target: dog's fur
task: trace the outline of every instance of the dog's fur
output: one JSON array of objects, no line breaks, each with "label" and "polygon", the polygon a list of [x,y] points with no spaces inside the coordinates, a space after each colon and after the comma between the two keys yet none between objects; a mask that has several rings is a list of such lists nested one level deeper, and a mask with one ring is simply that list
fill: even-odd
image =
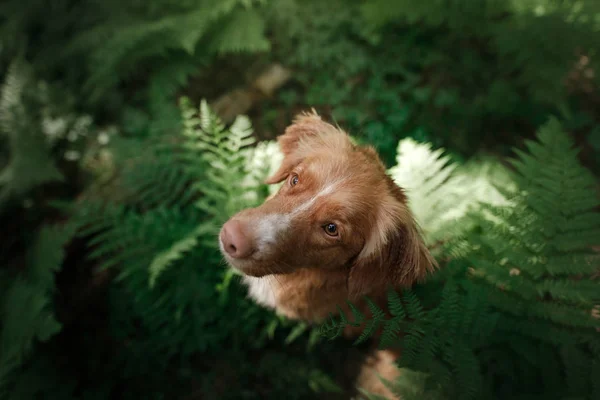
[{"label": "dog's fur", "polygon": [[[424,243],[408,206],[405,194],[386,173],[386,169],[373,148],[354,145],[346,133],[322,120],[316,112],[300,115],[278,140],[284,158],[280,167],[266,182],[272,184],[284,182],[278,192],[259,207],[242,211],[231,218],[240,228],[252,247],[251,253],[242,258],[231,257],[220,243],[223,254],[229,264],[243,273],[251,297],[257,302],[291,318],[312,322],[321,322],[331,313],[337,313],[336,306],[345,307],[347,299],[366,309],[362,300],[365,295],[384,306],[388,287],[405,288],[422,279],[437,266]],[[379,372],[393,370],[381,364],[392,362],[388,353],[381,353],[370,360]],[[380,393],[388,393],[377,385],[380,381],[363,376],[360,383]],[[336,225],[338,235],[332,236],[325,229],[330,222]],[[357,334],[348,329],[347,335]]]}]

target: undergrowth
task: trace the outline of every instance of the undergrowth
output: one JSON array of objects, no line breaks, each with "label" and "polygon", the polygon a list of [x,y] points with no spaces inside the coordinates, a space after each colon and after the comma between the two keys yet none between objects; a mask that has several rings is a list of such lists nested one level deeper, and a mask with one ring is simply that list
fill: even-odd
[{"label": "undergrowth", "polygon": [[[381,327],[380,348],[401,347],[403,353],[397,363],[403,372],[398,381],[385,383],[403,398],[460,399],[542,398],[547,399],[593,399],[600,395],[597,383],[600,376],[600,280],[600,257],[594,247],[600,240],[600,215],[598,211],[597,183],[592,174],[581,166],[572,142],[557,119],[552,118],[539,130],[536,140],[527,142],[527,151],[516,151],[517,158],[510,160],[515,169],[505,171],[513,185],[508,185],[491,175],[488,183],[498,188],[478,198],[472,198],[473,191],[461,192],[470,185],[452,185],[453,180],[460,177],[460,167],[445,162],[438,152],[422,149],[423,156],[409,168],[394,168],[396,180],[426,182],[409,193],[428,238],[442,238],[443,243],[437,255],[445,261],[443,269],[424,284],[401,293],[389,292],[389,318],[373,303],[372,317],[367,318],[355,309],[352,316],[333,317],[320,330],[326,336],[336,339],[347,324],[365,326],[359,342],[365,340]],[[472,202],[462,217],[446,219],[443,212],[452,208],[456,198]],[[415,152],[401,153],[397,162],[400,166],[410,164]],[[433,179],[422,178],[423,171],[434,171]],[[462,229],[448,230],[448,222]],[[426,203],[419,202],[424,194],[428,198]]]}]

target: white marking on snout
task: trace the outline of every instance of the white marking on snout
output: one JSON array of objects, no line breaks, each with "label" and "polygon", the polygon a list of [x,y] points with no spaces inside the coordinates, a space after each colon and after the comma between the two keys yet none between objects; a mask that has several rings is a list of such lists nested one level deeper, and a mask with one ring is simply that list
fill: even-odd
[{"label": "white marking on snout", "polygon": [[260,252],[264,251],[267,246],[274,244],[281,233],[285,231],[289,227],[291,219],[291,215],[279,214],[270,214],[260,219],[256,227],[256,235],[258,251]]},{"label": "white marking on snout", "polygon": [[256,227],[256,232],[257,248],[259,252],[266,250],[269,246],[275,244],[278,238],[289,229],[294,218],[298,217],[302,213],[309,210],[319,198],[332,193],[342,181],[335,181],[326,186],[308,200],[301,204],[289,214],[270,214],[260,219]]}]

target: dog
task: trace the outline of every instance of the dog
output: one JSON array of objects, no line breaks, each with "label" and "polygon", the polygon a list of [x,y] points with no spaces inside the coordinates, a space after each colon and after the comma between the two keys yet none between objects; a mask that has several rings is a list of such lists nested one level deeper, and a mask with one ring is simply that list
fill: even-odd
[{"label": "dog", "polygon": [[[326,122],[314,111],[298,115],[277,141],[284,158],[277,171],[265,180],[267,184],[281,184],[279,190],[258,207],[244,210],[234,215],[222,226],[219,236],[220,249],[228,264],[242,273],[250,297],[257,303],[289,318],[314,323],[321,323],[331,314],[337,314],[339,308],[348,311],[348,300],[368,314],[364,295],[384,309],[388,288],[407,288],[422,280],[438,266],[427,248],[407,203],[405,192],[392,180],[374,147],[355,145],[345,131]],[[397,353],[379,352],[369,358],[358,380],[361,386],[376,393],[394,397],[375,376],[374,371],[392,379],[397,371],[392,365]],[[360,331],[350,328],[345,331],[346,336],[356,336]]]}]

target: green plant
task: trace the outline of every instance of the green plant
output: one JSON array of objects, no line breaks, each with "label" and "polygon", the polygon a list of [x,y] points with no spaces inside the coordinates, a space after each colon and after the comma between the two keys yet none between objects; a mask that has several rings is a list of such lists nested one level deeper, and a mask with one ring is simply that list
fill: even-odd
[{"label": "green plant", "polygon": [[479,207],[481,202],[496,205],[506,205],[507,201],[503,194],[495,186],[501,186],[506,190],[514,188],[514,183],[506,170],[493,159],[487,158],[474,159],[462,164],[452,162],[448,155],[443,155],[445,149],[432,150],[431,145],[427,143],[418,143],[412,139],[408,138],[400,141],[397,151],[396,165],[388,171],[396,183],[407,191],[410,207],[426,236],[427,242],[432,245],[437,242],[447,240],[458,234],[457,228],[466,229],[469,224],[456,224],[457,220]]},{"label": "green plant", "polygon": [[21,196],[37,186],[49,182],[63,179],[62,175],[56,167],[55,162],[51,156],[38,119],[35,118],[36,105],[32,96],[32,80],[28,66],[22,62],[16,61],[10,66],[1,90],[0,115],[0,131],[8,144],[9,152],[9,160],[7,165],[0,170],[0,206],[12,196]]},{"label": "green plant", "polygon": [[[401,380],[390,384],[407,398],[474,397],[517,398],[516,392],[531,397],[534,383],[546,397],[598,395],[598,343],[586,331],[582,310],[597,316],[596,282],[586,278],[597,265],[597,255],[586,253],[584,239],[597,243],[597,217],[593,209],[594,180],[580,171],[553,121],[540,136],[542,148],[533,145],[514,176],[485,151],[498,155],[533,134],[551,114],[561,114],[563,129],[573,132],[578,146],[593,145],[579,155],[590,164],[597,164],[598,3],[591,0],[493,1],[489,0],[410,2],[402,0],[334,1],[261,0],[103,1],[37,0],[29,3],[7,0],[0,3],[0,221],[5,233],[0,243],[0,393],[8,399],[188,398],[334,398],[345,373],[334,370],[347,350],[344,342],[319,343],[316,330],[275,316],[248,301],[236,274],[226,268],[216,248],[217,229],[232,212],[260,203],[274,188],[260,183],[281,157],[274,142],[253,142],[282,131],[298,110],[315,107],[361,141],[374,145],[391,168],[389,172],[408,192],[411,205],[443,270],[427,284],[389,298],[394,312],[390,321],[378,310],[361,340],[381,324],[383,345],[407,345]],[[291,69],[293,78],[278,94],[251,110],[252,124],[245,117],[226,127],[203,102],[199,110],[175,100],[183,94],[211,100],[243,83],[253,66],[275,61]],[[411,333],[402,339],[395,334],[400,330]]]},{"label": "green plant", "polygon": [[75,230],[73,226],[56,227],[47,225],[42,227],[35,238],[35,242],[28,249],[21,271],[2,270],[2,286],[0,290],[1,323],[0,336],[0,393],[4,392],[6,382],[12,372],[27,360],[31,355],[33,347],[38,341],[43,342],[48,340],[61,330],[61,325],[57,320],[54,312],[53,297],[55,290],[54,276],[61,268],[64,256],[64,246],[72,237]]},{"label": "green plant", "polygon": [[598,6],[596,1],[561,1],[503,2],[484,0],[426,2],[422,4],[401,0],[377,0],[361,2],[297,2],[290,0],[273,5],[274,51],[278,58],[298,67],[295,84],[282,92],[281,102],[320,107],[319,111],[330,113],[335,120],[363,140],[376,146],[389,166],[393,165],[397,140],[407,137],[445,147],[452,153],[469,157],[484,149],[504,155],[515,144],[515,137],[531,137],[549,113],[573,109],[588,117],[590,122],[585,129],[589,131],[597,120],[595,113],[597,78],[597,24]]},{"label": "green plant", "polygon": [[[228,290],[232,272],[218,267],[222,260],[215,239],[221,226],[230,215],[243,208],[258,204],[269,192],[262,180],[276,167],[272,144],[249,147],[254,141],[249,120],[241,116],[227,129],[205,103],[201,103],[199,115],[186,98],[180,104],[183,120],[183,142],[172,144],[159,143],[137,158],[129,167],[122,168],[120,176],[113,181],[118,193],[127,189],[125,196],[119,196],[104,204],[90,203],[90,209],[85,207],[77,212],[77,218],[86,226],[81,235],[93,235],[91,257],[100,263],[101,268],[120,268],[117,278],[136,299],[137,315],[153,326],[167,329],[164,335],[173,339],[163,343],[175,353],[182,354],[182,346],[192,352],[202,351],[228,340],[238,341],[259,326],[246,323],[238,328],[228,327],[229,322],[220,316],[229,309],[244,313],[258,313],[258,308]],[[220,298],[219,307],[210,312],[203,308],[215,297]],[[153,163],[162,170],[157,177],[146,163]],[[203,326],[211,326],[215,333],[199,335]],[[266,332],[256,337],[256,345],[260,345],[266,336]],[[181,315],[193,313],[197,318],[181,319]],[[253,323],[260,324],[262,319],[255,319]],[[180,345],[174,337],[181,337]]]},{"label": "green plant", "polygon": [[[57,295],[56,276],[62,269],[66,255],[66,247],[74,236],[77,227],[75,223],[59,221],[47,206],[47,202],[56,196],[65,180],[65,165],[77,160],[68,156],[81,150],[81,138],[92,131],[90,118],[67,112],[68,106],[64,98],[60,102],[55,96],[53,89],[43,82],[37,80],[30,65],[21,59],[16,59],[10,65],[0,91],[0,148],[8,150],[0,169],[0,220],[6,234],[0,246],[1,269],[0,300],[0,393],[4,396],[10,392],[10,383],[19,373],[20,369],[32,359],[39,344],[48,342],[62,330],[62,324],[58,317],[55,299]],[[44,188],[48,193],[43,197]]]},{"label": "green plant", "polygon": [[[249,377],[253,372],[244,356],[258,359],[261,352],[275,341],[288,350],[279,354],[270,350],[269,362],[260,363],[258,379],[266,382],[274,399],[293,384],[300,398],[307,393],[340,391],[327,374],[320,369],[318,357],[305,352],[316,344],[318,336],[305,325],[293,323],[264,310],[247,299],[244,288],[237,283],[235,274],[224,267],[216,243],[216,235],[221,224],[236,210],[258,204],[272,190],[261,181],[277,167],[278,152],[274,142],[253,146],[252,131],[248,118],[240,117],[227,128],[203,101],[198,111],[184,98],[181,103],[183,126],[182,141],[146,141],[146,151],[140,153],[139,141],[114,138],[105,149],[112,152],[115,173],[110,178],[91,186],[78,203],[61,209],[78,228],[72,230],[77,240],[86,242],[86,260],[94,276],[115,275],[105,291],[103,305],[108,311],[97,338],[76,341],[73,346],[86,349],[89,361],[73,355],[83,371],[93,369],[94,363],[104,365],[102,381],[70,385],[71,394],[83,389],[90,397],[97,393],[113,394],[121,384],[128,384],[137,395],[172,396],[180,394],[169,382],[178,381],[186,385],[194,374],[205,377],[200,381],[206,392],[222,393],[217,398],[237,398],[243,390],[209,389],[218,382],[198,359],[206,357],[232,364],[228,373]],[[49,381],[39,381],[38,386],[27,389],[21,385],[45,358],[59,360],[63,337],[75,334],[78,323],[70,320],[69,326],[49,343],[36,348],[37,357],[23,364],[9,378],[5,391],[12,397],[26,389],[32,393],[54,391],[54,385],[71,378],[61,370]],[[96,346],[97,340],[113,343],[105,351],[121,354],[114,362],[105,361],[106,354],[91,353],[86,348]],[[144,374],[157,377],[152,386],[140,387],[138,382]],[[271,366],[293,363],[303,366],[285,369],[273,376]],[[262,397],[254,388],[243,394],[248,398]],[[98,321],[90,316],[81,318],[95,325]],[[14,337],[6,338],[6,346],[14,345]],[[287,383],[277,382],[285,376]],[[35,290],[36,296],[46,294]],[[53,307],[46,302],[49,312]]]},{"label": "green plant", "polygon": [[[263,36],[264,24],[256,9],[263,1],[243,0],[214,1],[210,0],[193,0],[182,2],[165,0],[149,4],[111,1],[100,4],[88,1],[70,8],[69,2],[61,1],[51,7],[42,0],[41,5],[46,7],[33,7],[26,9],[17,6],[17,2],[7,2],[0,10],[0,16],[4,18],[3,29],[5,34],[11,34],[31,47],[27,50],[40,61],[47,61],[46,69],[74,60],[82,60],[86,63],[85,91],[97,99],[125,79],[130,79],[141,72],[139,68],[149,63],[162,63],[166,57],[174,57],[178,60],[193,60],[196,52],[206,50],[214,54],[243,51],[263,51],[269,49],[269,43]],[[33,33],[30,29],[31,24],[38,24],[43,42],[51,45],[40,47],[28,40]],[[71,36],[67,43],[62,35],[70,31]],[[160,71],[144,67],[144,75],[148,71]],[[42,10],[50,12],[50,17],[46,14],[40,14]],[[62,43],[67,45],[63,47],[55,47]]]},{"label": "green plant", "polygon": [[[539,131],[536,141],[527,142],[527,152],[517,150],[518,158],[512,161],[515,171],[510,174],[516,188],[499,188],[508,203],[493,205],[487,202],[455,222],[459,226],[468,218],[467,229],[452,237],[447,237],[442,256],[447,260],[444,268],[427,283],[401,293],[391,292],[389,298],[390,319],[375,306],[374,318],[367,319],[354,309],[354,320],[344,315],[323,325],[322,332],[333,339],[346,324],[366,324],[362,340],[382,326],[381,347],[400,346],[403,350],[398,366],[414,371],[403,374],[398,382],[386,383],[404,398],[557,398],[595,398],[598,394],[600,340],[596,330],[600,327],[598,307],[600,303],[599,256],[592,248],[600,239],[600,216],[596,210],[599,204],[594,177],[580,165],[572,142],[556,119],[551,119]],[[448,189],[438,185],[438,189],[426,192],[433,198],[446,198]],[[440,164],[439,153],[426,153],[427,164]],[[441,181],[448,176],[437,169]],[[432,213],[437,216],[438,212],[433,206]]]}]

